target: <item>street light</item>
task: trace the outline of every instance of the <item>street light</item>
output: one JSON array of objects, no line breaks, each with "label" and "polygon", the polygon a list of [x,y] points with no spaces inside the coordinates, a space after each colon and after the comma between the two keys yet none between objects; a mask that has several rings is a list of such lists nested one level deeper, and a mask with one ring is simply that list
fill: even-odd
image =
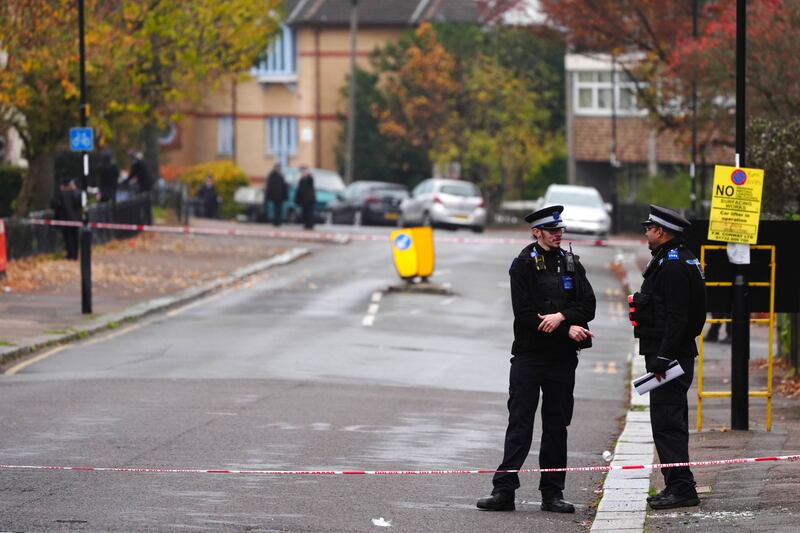
[{"label": "street light", "polygon": [[350,27],[351,40],[350,59],[351,64],[349,85],[348,106],[347,134],[346,153],[345,183],[350,184],[353,180],[354,146],[356,105],[355,107],[356,77],[356,56],[358,0],[351,0]]},{"label": "street light", "polygon": [[[80,239],[81,287],[82,314],[92,314],[91,265],[91,252],[92,234],[88,218],[88,200],[87,196],[89,165],[89,154],[85,150],[82,154],[83,164],[83,176],[81,182],[82,225]],[[85,70],[85,33],[84,10],[84,0],[78,0],[79,44],[80,97],[80,113],[81,127],[85,128],[87,124],[86,79]]]}]

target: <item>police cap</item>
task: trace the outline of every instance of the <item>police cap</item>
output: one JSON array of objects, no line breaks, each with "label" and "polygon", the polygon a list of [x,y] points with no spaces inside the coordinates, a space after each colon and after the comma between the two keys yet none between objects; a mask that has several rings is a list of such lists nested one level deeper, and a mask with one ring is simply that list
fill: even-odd
[{"label": "police cap", "polygon": [[677,212],[671,209],[650,204],[649,209],[649,215],[647,219],[642,222],[642,226],[657,225],[667,229],[675,233],[682,233],[685,227],[687,227],[692,223]]},{"label": "police cap", "polygon": [[565,228],[566,226],[561,217],[564,207],[560,205],[556,205],[552,206],[549,206],[534,212],[525,217],[526,222],[530,223],[532,228],[539,228],[552,229]]}]

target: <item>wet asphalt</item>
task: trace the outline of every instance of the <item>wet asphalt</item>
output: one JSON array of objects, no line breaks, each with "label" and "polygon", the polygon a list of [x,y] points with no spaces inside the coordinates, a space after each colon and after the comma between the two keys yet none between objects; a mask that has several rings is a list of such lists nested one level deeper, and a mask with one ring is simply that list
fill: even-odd
[{"label": "wet asphalt", "polygon": [[[189,306],[73,346],[0,381],[0,464],[299,470],[395,470],[496,468],[502,456],[512,319],[507,270],[522,245],[443,242],[437,245],[435,283],[449,285],[453,295],[390,293],[385,289],[398,282],[386,240],[312,245],[312,256]],[[565,497],[577,505],[574,516],[540,512],[537,474],[523,474],[515,513],[485,513],[474,508],[476,499],[491,492],[491,475],[276,476],[0,470],[0,529],[12,531],[61,530],[108,531],[381,531],[372,521],[381,518],[395,531],[587,531],[603,475],[596,473],[568,473]],[[608,266],[618,251],[611,248],[577,246],[598,298],[595,347],[581,353],[569,447],[569,466],[603,465],[602,451],[613,448],[627,404],[627,362],[632,346],[624,297]],[[540,432],[537,418],[533,448],[526,467],[536,467]],[[389,229],[361,228],[348,231],[388,234]],[[525,237],[523,233],[490,233],[485,236]]]}]

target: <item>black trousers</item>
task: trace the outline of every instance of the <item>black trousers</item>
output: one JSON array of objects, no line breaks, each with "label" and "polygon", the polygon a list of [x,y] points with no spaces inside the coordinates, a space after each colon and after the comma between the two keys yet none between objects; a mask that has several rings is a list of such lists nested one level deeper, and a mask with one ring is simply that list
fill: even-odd
[{"label": "black trousers", "polygon": [[275,227],[282,225],[282,218],[283,212],[282,214],[283,201],[279,200],[272,200],[268,201],[272,204],[272,221]]},{"label": "black trousers", "polygon": [[314,204],[305,204],[301,206],[301,216],[303,225],[305,229],[313,229],[314,225]]},{"label": "black trousers", "polygon": [[[692,383],[694,371],[694,357],[678,359],[685,374],[655,389],[650,392],[650,415],[653,436],[660,463],[689,462],[688,444],[689,438],[687,393]],[[676,493],[682,493],[695,488],[695,482],[691,470],[687,467],[661,468],[666,486]]]},{"label": "black trousers", "polygon": [[[497,470],[512,470],[521,469],[529,453],[532,442],[535,415],[541,390],[542,406],[542,433],[539,454],[539,468],[564,468],[567,463],[567,429],[573,415],[575,374],[578,360],[576,355],[565,355],[560,359],[543,360],[534,356],[514,356],[511,361],[508,407],[509,417],[505,440],[504,458]],[[544,498],[562,497],[565,484],[565,473],[541,473],[539,488]],[[496,473],[493,478],[493,493],[513,493],[520,485],[518,473]]]},{"label": "black trousers", "polygon": [[65,245],[66,255],[66,259],[73,260],[77,260],[79,256],[78,252],[79,248],[79,236],[80,228],[76,227],[62,227],[62,233]]}]

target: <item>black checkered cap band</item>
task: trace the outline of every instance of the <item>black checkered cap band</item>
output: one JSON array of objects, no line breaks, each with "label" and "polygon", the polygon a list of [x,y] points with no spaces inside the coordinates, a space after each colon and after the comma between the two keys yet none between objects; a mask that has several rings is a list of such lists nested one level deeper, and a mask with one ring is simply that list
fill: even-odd
[{"label": "black checkered cap band", "polygon": [[649,214],[648,220],[654,223],[678,232],[682,232],[684,228],[681,226],[672,222],[670,222],[663,218],[659,216],[654,214]]}]

